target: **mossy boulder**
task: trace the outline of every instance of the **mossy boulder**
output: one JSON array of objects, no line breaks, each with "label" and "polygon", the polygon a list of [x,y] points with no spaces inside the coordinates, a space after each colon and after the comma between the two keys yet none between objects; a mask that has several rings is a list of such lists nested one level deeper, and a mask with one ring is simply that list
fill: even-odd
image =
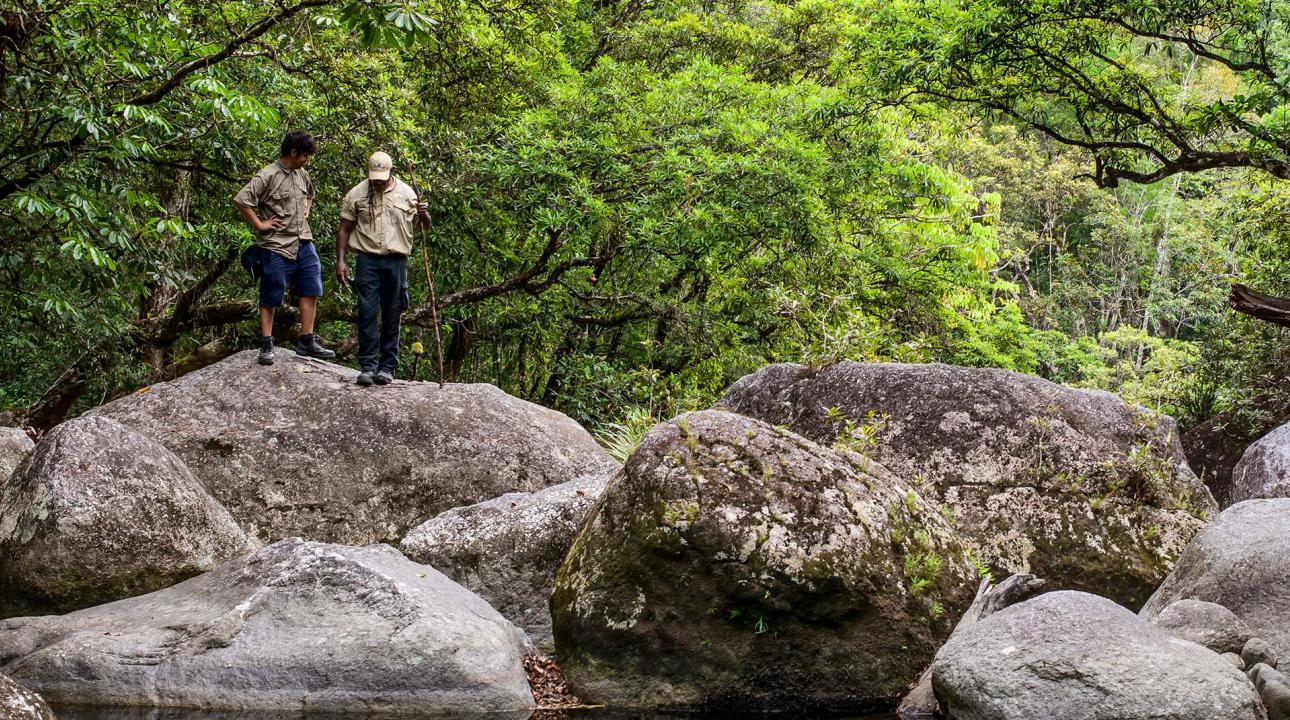
[{"label": "mossy boulder", "polygon": [[1172,419],[1126,402],[1108,392],[1074,389],[1010,371],[921,364],[840,362],[820,369],[791,364],[772,365],[741,379],[723,396],[721,407],[787,427],[820,443],[858,448],[947,508],[978,560],[1001,576],[1025,571],[1045,578],[1053,589],[1078,589],[1103,595],[1133,608],[1141,606],[1217,506],[1209,492],[1187,467]]},{"label": "mossy boulder", "polygon": [[208,494],[180,459],[156,442],[104,417],[82,417],[64,423],[51,430],[8,480],[0,483],[0,617],[41,612],[64,612],[164,588],[254,549],[258,544],[241,529],[226,510]]},{"label": "mossy boulder", "polygon": [[838,452],[757,420],[727,412],[701,411],[655,426],[611,481],[576,538],[558,574],[551,602],[556,648],[571,687],[582,700],[621,706],[667,706],[733,710],[793,709],[851,711],[898,698],[931,657],[970,600],[976,579],[959,539],[942,516],[885,469],[855,453]]}]

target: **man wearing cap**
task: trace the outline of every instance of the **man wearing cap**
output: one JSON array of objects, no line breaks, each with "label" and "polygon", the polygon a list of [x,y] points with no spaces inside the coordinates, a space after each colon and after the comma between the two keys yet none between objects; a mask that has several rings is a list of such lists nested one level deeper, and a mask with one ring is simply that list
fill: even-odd
[{"label": "man wearing cap", "polygon": [[262,169],[233,198],[246,222],[255,230],[261,269],[259,295],[260,343],[259,364],[270,365],[274,363],[273,320],[275,307],[282,304],[287,286],[294,285],[299,297],[301,334],[294,345],[298,354],[329,360],[335,356],[334,352],[322,346],[313,331],[318,299],[322,294],[321,265],[312,241],[313,236],[308,220],[314,193],[312,182],[304,167],[317,148],[314,139],[305,131],[291,131],[282,140],[279,160]]},{"label": "man wearing cap", "polygon": [[392,175],[392,159],[386,152],[375,152],[368,161],[368,179],[354,186],[344,198],[337,244],[337,279],[343,284],[349,284],[346,255],[352,248],[355,258],[355,276],[352,284],[358,301],[358,355],[361,371],[357,378],[358,385],[387,384],[393,380],[397,369],[401,313],[408,307],[407,259],[412,250],[414,221],[428,225],[429,217],[425,204],[419,201],[413,189]]}]

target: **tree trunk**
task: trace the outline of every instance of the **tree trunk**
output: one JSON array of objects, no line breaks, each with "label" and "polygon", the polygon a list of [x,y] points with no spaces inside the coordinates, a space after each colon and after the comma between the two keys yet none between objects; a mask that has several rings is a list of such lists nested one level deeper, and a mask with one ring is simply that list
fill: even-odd
[{"label": "tree trunk", "polygon": [[1247,286],[1240,284],[1234,284],[1229,295],[1229,304],[1236,311],[1264,321],[1290,328],[1290,298],[1281,298],[1263,294],[1250,290]]}]

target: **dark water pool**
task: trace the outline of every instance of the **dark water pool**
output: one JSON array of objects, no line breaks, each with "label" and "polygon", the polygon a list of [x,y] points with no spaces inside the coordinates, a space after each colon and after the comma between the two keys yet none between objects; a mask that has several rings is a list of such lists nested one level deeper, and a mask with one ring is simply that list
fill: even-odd
[{"label": "dark water pool", "polygon": [[[361,718],[365,716],[349,713],[340,715],[287,712],[242,712],[139,708],[54,706],[54,711],[58,720],[336,720],[340,718]],[[666,713],[651,711],[580,710],[576,711],[540,711],[532,713],[455,714],[448,715],[400,716],[403,720],[490,720],[680,720],[691,719],[714,720],[734,720],[739,717],[754,720],[825,720],[820,716],[792,713],[783,713],[744,715],[707,715]],[[897,720],[895,713],[859,716],[828,716],[828,720]]]}]

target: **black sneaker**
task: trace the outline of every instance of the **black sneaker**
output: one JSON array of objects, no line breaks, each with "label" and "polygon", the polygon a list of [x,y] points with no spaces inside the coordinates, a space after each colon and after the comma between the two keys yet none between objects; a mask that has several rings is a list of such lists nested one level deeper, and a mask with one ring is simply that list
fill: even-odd
[{"label": "black sneaker", "polygon": [[393,374],[386,370],[379,370],[374,377],[374,382],[379,385],[385,385],[391,383],[394,379]]},{"label": "black sneaker", "polygon": [[264,365],[271,365],[275,363],[274,345],[272,336],[262,336],[260,344],[260,349],[258,357],[259,364]]},{"label": "black sneaker", "polygon": [[311,333],[307,335],[301,335],[295,342],[295,349],[298,355],[320,359],[331,359],[335,358],[335,352],[324,347],[320,342],[316,334]]},{"label": "black sneaker", "polygon": [[368,386],[372,385],[374,381],[375,371],[371,370],[362,370],[356,378],[356,384],[362,386]]}]

